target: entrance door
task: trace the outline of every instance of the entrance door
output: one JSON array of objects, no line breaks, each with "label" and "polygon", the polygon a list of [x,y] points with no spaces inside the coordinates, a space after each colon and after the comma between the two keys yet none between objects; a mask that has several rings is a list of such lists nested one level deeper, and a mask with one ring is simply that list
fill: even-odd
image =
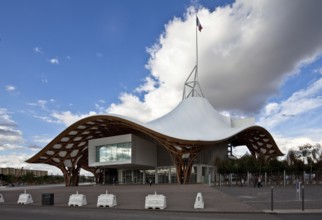
[{"label": "entrance door", "polygon": [[105,184],[116,184],[118,181],[118,174],[117,169],[113,169],[109,168],[110,169],[105,169]]}]

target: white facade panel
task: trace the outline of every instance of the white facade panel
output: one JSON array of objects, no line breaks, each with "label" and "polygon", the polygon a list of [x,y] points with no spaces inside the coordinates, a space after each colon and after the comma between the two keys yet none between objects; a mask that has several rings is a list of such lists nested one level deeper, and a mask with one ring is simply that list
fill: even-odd
[{"label": "white facade panel", "polygon": [[133,162],[134,164],[151,166],[152,167],[156,167],[157,165],[157,148],[156,144],[152,143],[148,141],[133,135],[132,138],[132,146],[133,152],[132,156]]}]

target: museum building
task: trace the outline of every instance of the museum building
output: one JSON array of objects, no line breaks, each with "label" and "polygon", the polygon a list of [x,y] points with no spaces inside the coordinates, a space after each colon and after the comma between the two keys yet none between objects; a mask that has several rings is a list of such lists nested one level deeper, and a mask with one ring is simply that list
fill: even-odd
[{"label": "museum building", "polygon": [[26,162],[31,163],[43,163],[58,167],[64,174],[66,186],[78,185],[79,173],[81,168],[93,173],[98,183],[113,184],[146,183],[151,181],[155,183],[199,183],[213,181],[216,172],[214,161],[216,157],[223,159],[227,158],[231,152],[231,147],[247,146],[253,156],[262,154],[268,157],[274,157],[282,155],[273,138],[267,130],[262,127],[255,125],[253,118],[237,119],[223,115],[216,111],[206,98],[198,96],[190,96],[182,100],[175,109],[158,119],[145,123],[123,116],[111,114],[89,116],[78,121],[68,127],[39,152]]}]

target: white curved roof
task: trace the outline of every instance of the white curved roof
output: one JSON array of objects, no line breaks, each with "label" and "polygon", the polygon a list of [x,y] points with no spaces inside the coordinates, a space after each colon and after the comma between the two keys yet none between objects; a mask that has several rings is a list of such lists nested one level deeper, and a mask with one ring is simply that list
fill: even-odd
[{"label": "white curved roof", "polygon": [[[197,150],[203,149],[201,145],[192,142],[221,142],[230,139],[235,146],[245,145],[251,150],[252,154],[259,153],[269,156],[278,156],[283,155],[278,148],[274,140],[269,133],[263,128],[255,125],[253,119],[238,119],[236,120],[218,113],[206,99],[201,97],[189,97],[178,104],[176,108],[164,116],[152,121],[145,123],[134,120],[124,116],[116,115],[96,115],[81,119],[67,128],[56,137],[45,147],[26,162],[33,163],[44,163],[54,165],[61,169],[66,173],[66,163],[70,162],[72,166],[80,165],[85,169],[91,170],[87,165],[87,154],[88,150],[87,140],[134,132],[147,135],[156,140],[168,150],[178,154],[182,153],[182,149],[178,150],[176,146],[194,145]],[[187,153],[192,149],[186,148]]]},{"label": "white curved roof", "polygon": [[[216,111],[206,98],[199,97],[192,97],[185,99],[172,111],[158,119],[145,123],[138,123],[145,127],[167,136],[179,139],[205,141],[214,141],[226,139],[245,129],[255,125],[253,119],[242,119],[234,120],[229,117],[222,115]],[[136,123],[139,122],[131,120]]]}]

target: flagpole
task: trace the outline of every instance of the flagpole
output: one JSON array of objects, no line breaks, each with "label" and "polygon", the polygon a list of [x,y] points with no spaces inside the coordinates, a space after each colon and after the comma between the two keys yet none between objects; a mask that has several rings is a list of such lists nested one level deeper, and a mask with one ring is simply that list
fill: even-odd
[{"label": "flagpole", "polygon": [[[197,24],[195,27],[197,28],[195,28],[196,30],[196,64],[195,69],[194,84],[192,94],[193,92],[192,96],[194,96],[194,94],[196,83],[198,79],[198,30],[199,28]],[[198,23],[198,18],[196,13],[196,21],[198,25]]]},{"label": "flagpole", "polygon": [[[198,30],[199,28],[196,24],[196,69],[195,80],[196,82],[198,78],[197,74],[198,76]],[[198,20],[197,13],[196,15],[196,21]]]},{"label": "flagpole", "polygon": [[[201,31],[203,27],[201,25],[198,18],[197,13],[196,14],[196,48],[196,63],[193,69],[185,82],[184,87],[183,95],[183,99],[190,97],[194,97],[195,95],[195,94],[200,96],[203,97],[204,97],[203,93],[198,82],[198,31]],[[186,88],[188,88],[190,92],[187,95],[186,92]],[[197,91],[197,88],[199,88],[199,91]],[[194,74],[194,76],[191,75]]]}]

